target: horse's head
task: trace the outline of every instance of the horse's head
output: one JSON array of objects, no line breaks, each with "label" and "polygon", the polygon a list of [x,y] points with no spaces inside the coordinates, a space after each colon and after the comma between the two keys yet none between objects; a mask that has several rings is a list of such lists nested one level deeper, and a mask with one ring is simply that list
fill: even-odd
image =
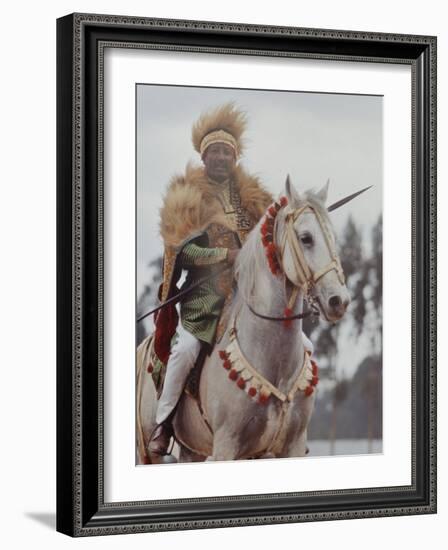
[{"label": "horse's head", "polygon": [[275,239],[282,270],[289,281],[295,286],[300,288],[307,295],[315,298],[324,316],[328,321],[333,322],[342,318],[350,301],[349,295],[345,284],[345,280],[336,246],[334,231],[325,204],[327,198],[329,181],[318,193],[308,192],[301,196],[292,185],[288,176],[285,189],[288,203],[278,214],[276,222]]}]

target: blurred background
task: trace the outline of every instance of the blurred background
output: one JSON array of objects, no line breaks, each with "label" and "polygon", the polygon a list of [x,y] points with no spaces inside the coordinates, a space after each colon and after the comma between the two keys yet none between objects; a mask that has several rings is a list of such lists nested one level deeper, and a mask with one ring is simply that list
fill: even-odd
[{"label": "blurred background", "polygon": [[[163,247],[158,231],[159,211],[166,186],[173,175],[183,173],[187,162],[201,162],[191,143],[191,126],[202,112],[228,101],[233,101],[248,114],[245,152],[241,162],[248,171],[259,176],[265,186],[276,196],[282,193],[287,173],[299,190],[322,187],[330,177],[329,204],[368,185],[373,185],[373,189],[331,214],[337,236],[341,259],[352,301],[348,312],[342,322],[332,325],[322,320],[304,322],[304,330],[314,343],[320,378],[316,398],[316,405],[309,428],[310,455],[317,456],[378,453],[382,451],[382,133],[382,98],[378,96],[206,88],[145,85],[137,85],[137,312],[141,315],[157,303],[157,292],[161,279]],[[138,343],[154,329],[151,317],[136,325]]]}]

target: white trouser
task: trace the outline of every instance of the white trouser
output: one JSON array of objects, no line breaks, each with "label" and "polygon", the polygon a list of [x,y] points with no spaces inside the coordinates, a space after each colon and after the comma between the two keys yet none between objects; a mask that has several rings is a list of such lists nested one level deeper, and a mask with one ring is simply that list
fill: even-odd
[{"label": "white trouser", "polygon": [[182,393],[187,378],[189,373],[194,366],[200,351],[201,346],[200,341],[183,328],[181,323],[179,323],[177,329],[178,338],[171,350],[171,353],[167,364],[163,390],[158,402],[156,418],[157,425],[162,423],[174,409]]}]

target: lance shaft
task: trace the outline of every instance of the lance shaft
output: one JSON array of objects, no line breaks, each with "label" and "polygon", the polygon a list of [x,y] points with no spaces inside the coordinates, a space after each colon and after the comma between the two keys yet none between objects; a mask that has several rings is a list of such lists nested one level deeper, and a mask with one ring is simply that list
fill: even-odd
[{"label": "lance shaft", "polygon": [[180,299],[188,294],[193,290],[205,282],[209,281],[231,268],[233,266],[226,266],[211,274],[204,277],[200,279],[187,288],[181,291],[157,306],[148,312],[137,318],[137,322],[141,321],[150,315],[155,313],[164,307],[173,303],[177,303]]}]

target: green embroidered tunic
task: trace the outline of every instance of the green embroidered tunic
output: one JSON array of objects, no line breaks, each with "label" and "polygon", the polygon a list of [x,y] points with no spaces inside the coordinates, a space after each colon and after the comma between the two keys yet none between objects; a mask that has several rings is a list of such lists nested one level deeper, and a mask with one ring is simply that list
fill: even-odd
[{"label": "green embroidered tunic", "polygon": [[[230,290],[221,289],[219,284],[220,274],[217,277],[204,282],[183,298],[180,308],[180,316],[183,327],[198,339],[213,346],[218,325],[227,294]],[[209,247],[209,236],[205,233],[192,238],[181,249],[175,263],[181,268],[188,271],[188,276],[181,290],[189,287],[200,279],[212,274],[214,270],[221,269],[227,260],[228,248],[216,247]],[[215,182],[209,178],[209,183],[214,186],[216,197],[221,204],[229,226],[235,233],[237,239],[241,244],[254,224],[247,211],[241,204],[241,200],[234,181],[230,179],[222,183]]]},{"label": "green embroidered tunic", "polygon": [[[216,291],[214,279],[201,284],[190,293],[186,295],[181,304],[181,321],[184,328],[201,341],[212,345],[225,298]],[[179,265],[184,269],[188,270],[188,275],[182,289],[189,287],[197,281],[211,273],[217,265],[221,267],[227,258],[227,248],[209,248],[200,246],[193,241],[188,243],[182,250],[178,259]]]}]

